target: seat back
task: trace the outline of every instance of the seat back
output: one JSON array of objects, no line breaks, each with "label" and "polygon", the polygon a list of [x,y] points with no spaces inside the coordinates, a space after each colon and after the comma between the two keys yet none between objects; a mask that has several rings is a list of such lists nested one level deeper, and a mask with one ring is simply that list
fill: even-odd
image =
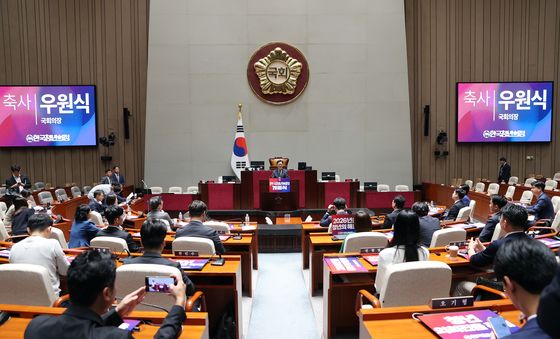
[{"label": "seat back", "polygon": [[387,237],[383,234],[379,232],[362,232],[348,235],[343,242],[342,251],[346,253],[351,252],[359,252],[361,248],[370,247],[386,247],[388,243]]},{"label": "seat back", "polygon": [[196,237],[190,237],[186,236],[175,239],[172,243],[172,251],[198,251],[200,255],[215,255],[215,248],[214,244],[212,240],[206,238]]},{"label": "seat back", "polygon": [[171,186],[170,188],[169,186],[168,193],[181,194],[183,193],[182,188],[183,187],[175,186]]},{"label": "seat back", "polygon": [[516,176],[511,176],[508,182],[508,185],[514,185],[518,184],[519,180],[520,179]]},{"label": "seat back", "polygon": [[336,174],[335,175],[335,182],[341,182],[341,178],[340,175]]},{"label": "seat back", "polygon": [[5,212],[6,213],[8,208],[7,207],[6,203],[2,201],[0,201],[0,220],[3,220],[5,216]]},{"label": "seat back", "polygon": [[558,233],[560,230],[560,210],[557,212],[556,212],[555,216],[551,224],[551,227],[555,229]]},{"label": "seat back", "polygon": [[560,196],[553,196],[551,199],[551,200],[554,210],[555,213],[559,211],[560,209]]},{"label": "seat back", "polygon": [[475,186],[475,192],[484,192],[485,188],[485,184],[481,182],[478,182]]},{"label": "seat back", "polygon": [[196,186],[188,186],[186,192],[186,194],[198,194],[198,187]]},{"label": "seat back", "polygon": [[560,172],[556,172],[558,173],[555,173],[552,179],[556,181],[560,181]]},{"label": "seat back", "polygon": [[153,195],[154,194],[162,194],[163,192],[163,188],[158,186],[153,186],[151,187],[150,188],[150,189]]},{"label": "seat back", "polygon": [[[181,272],[175,267],[163,265],[151,264],[126,264],[117,268],[115,285],[117,293],[116,298],[122,298],[140,286],[145,285],[145,276],[164,276],[168,277],[172,274],[182,277]],[[150,304],[160,306],[169,311],[174,304],[174,299],[166,293],[147,293],[142,304],[138,304],[135,308],[136,310],[153,311],[160,311],[156,308],[152,307],[143,304]]]},{"label": "seat back", "polygon": [[41,190],[45,189],[46,186],[44,182],[37,182],[32,186],[34,186],[34,190],[38,191]]},{"label": "seat back", "polygon": [[283,157],[272,157],[274,158],[269,158],[270,171],[271,170],[277,169],[278,165],[277,166],[278,161],[282,160],[284,168],[288,169],[289,158]]},{"label": "seat back", "polygon": [[83,193],[84,195],[88,195],[88,194],[90,191],[92,187],[90,186],[83,186]]},{"label": "seat back", "polygon": [[103,219],[100,213],[96,211],[90,211],[90,215],[89,220],[91,220],[95,225],[102,226],[104,225]]},{"label": "seat back", "polygon": [[230,228],[228,224],[224,222],[212,220],[213,221],[207,221],[203,223],[205,225],[215,230],[220,234],[230,233]]},{"label": "seat back", "polygon": [[54,201],[54,199],[50,191],[43,191],[38,193],[39,203],[43,205],[49,203],[53,203]]},{"label": "seat back", "polygon": [[504,237],[506,233],[503,231],[502,230],[500,223],[497,223],[495,227],[491,240],[491,242],[500,239]]},{"label": "seat back", "polygon": [[122,252],[125,250],[129,250],[128,246],[125,240],[121,238],[116,237],[104,236],[99,236],[92,239],[90,243],[90,247],[104,247],[108,248],[113,252]]},{"label": "seat back", "polygon": [[65,190],[66,189],[60,188],[55,190],[55,194],[57,198],[57,200],[61,202],[67,200],[68,200],[68,196]]},{"label": "seat back", "polygon": [[399,192],[406,191],[410,191],[409,186],[407,185],[396,185],[395,187],[395,191]]},{"label": "seat back", "polygon": [[0,217],[0,241],[4,241],[9,237],[9,233],[8,233],[4,223]]},{"label": "seat back", "polygon": [[431,299],[441,297],[449,297],[451,284],[451,269],[447,264],[437,261],[416,261],[390,265],[387,269],[384,278],[385,282],[381,282],[381,286],[385,286],[381,292],[379,299],[382,307],[410,306],[411,305],[428,305]]},{"label": "seat back", "polygon": [[[470,216],[472,209],[470,206],[467,206],[460,209],[456,218],[456,220],[458,220],[466,218],[470,218]],[[473,200],[470,201],[473,202]]]},{"label": "seat back", "polygon": [[488,195],[491,195],[498,194],[500,186],[496,183],[490,183],[488,187]]},{"label": "seat back", "polygon": [[533,198],[533,193],[529,190],[523,192],[521,198],[520,197],[520,202],[526,204],[530,204]]},{"label": "seat back", "polygon": [[553,190],[557,188],[558,182],[554,180],[547,180],[545,183],[545,190]]},{"label": "seat back", "polygon": [[513,199],[513,198],[515,191],[516,187],[514,186],[509,186],[505,194],[505,198],[509,200]]},{"label": "seat back", "polygon": [[433,233],[430,248],[437,247],[441,247],[449,245],[449,243],[454,242],[466,241],[466,230],[459,228],[446,228],[444,229],[438,230]]},{"label": "seat back", "polygon": [[64,249],[68,249],[68,245],[64,233],[61,229],[55,227],[51,227],[51,233],[50,238],[53,239],[57,240],[60,244],[63,250]]},{"label": "seat back", "polygon": [[[44,267],[40,265],[28,264],[4,264],[0,266],[0,281],[2,281],[2,287],[0,290],[0,299],[2,303],[23,305],[30,306],[52,306],[57,297],[49,278],[48,270]],[[23,291],[26,293],[15,293],[18,291]]]},{"label": "seat back", "polygon": [[223,176],[219,176],[217,179],[217,183],[223,183]]},{"label": "seat back", "polygon": [[7,190],[6,187],[0,187],[0,197],[4,196],[5,195]]},{"label": "seat back", "polygon": [[72,194],[73,198],[76,198],[81,196],[82,194],[80,188],[77,186],[72,186],[71,189]]},{"label": "seat back", "polygon": [[390,189],[389,185],[385,184],[378,184],[377,189],[378,192],[386,192],[390,191]]},{"label": "seat back", "polygon": [[476,206],[476,202],[473,198],[473,200],[470,200],[469,205],[470,209],[469,216],[470,221],[473,221],[474,219],[474,213]]},{"label": "seat back", "polygon": [[531,185],[534,181],[538,180],[533,177],[530,177],[526,179],[524,185],[526,187],[531,187]]},{"label": "seat back", "polygon": [[470,189],[472,189],[473,185],[473,181],[471,180],[465,180],[465,184],[469,186]]}]

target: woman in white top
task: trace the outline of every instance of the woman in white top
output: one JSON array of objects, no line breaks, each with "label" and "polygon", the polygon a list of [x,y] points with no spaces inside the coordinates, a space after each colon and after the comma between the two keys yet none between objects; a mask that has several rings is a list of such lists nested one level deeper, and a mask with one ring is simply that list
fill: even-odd
[{"label": "woman in white top", "polygon": [[418,217],[415,212],[408,210],[404,210],[399,213],[393,226],[393,237],[388,247],[380,252],[378,260],[378,265],[375,284],[377,294],[384,288],[384,276],[387,269],[390,265],[406,262],[429,260],[429,253],[428,249],[419,245],[419,231],[420,229]]}]

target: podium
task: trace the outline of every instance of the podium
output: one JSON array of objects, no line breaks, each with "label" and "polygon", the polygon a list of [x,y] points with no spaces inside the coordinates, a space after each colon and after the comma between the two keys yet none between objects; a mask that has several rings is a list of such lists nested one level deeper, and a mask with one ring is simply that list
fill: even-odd
[{"label": "podium", "polygon": [[295,180],[290,180],[290,192],[269,192],[269,180],[259,180],[260,206],[262,210],[269,211],[290,211],[297,210],[299,205],[299,181]]}]

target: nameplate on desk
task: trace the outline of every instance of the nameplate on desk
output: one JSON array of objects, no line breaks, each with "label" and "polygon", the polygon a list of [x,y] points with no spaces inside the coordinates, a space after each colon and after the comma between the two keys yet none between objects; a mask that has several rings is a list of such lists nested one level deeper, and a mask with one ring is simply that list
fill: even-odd
[{"label": "nameplate on desk", "polygon": [[194,257],[198,257],[199,255],[199,251],[193,251],[177,250],[173,252],[175,256],[181,256]]},{"label": "nameplate on desk", "polygon": [[290,179],[288,178],[270,178],[269,181],[269,192],[279,193],[282,192],[290,192]]},{"label": "nameplate on desk", "polygon": [[539,241],[543,243],[548,247],[551,248],[555,248],[560,247],[560,238],[556,237],[551,237],[553,238],[542,238],[536,239]]},{"label": "nameplate on desk", "polygon": [[474,296],[462,296],[464,297],[459,297],[437,298],[433,298],[431,301],[431,309],[440,309],[460,307],[468,307],[474,305]]},{"label": "nameplate on desk", "polygon": [[363,247],[365,248],[360,248],[360,253],[365,254],[377,254],[381,252],[384,248],[385,247]]},{"label": "nameplate on desk", "polygon": [[4,249],[6,250],[1,250],[0,253],[0,257],[3,258],[9,258],[10,256],[10,250],[8,249]]}]

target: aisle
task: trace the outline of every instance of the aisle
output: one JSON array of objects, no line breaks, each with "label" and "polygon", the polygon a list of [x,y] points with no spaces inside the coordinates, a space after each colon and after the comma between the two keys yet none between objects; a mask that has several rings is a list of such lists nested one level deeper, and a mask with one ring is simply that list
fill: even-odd
[{"label": "aisle", "polygon": [[259,253],[259,271],[257,284],[253,296],[252,310],[247,339],[268,338],[307,338],[311,339],[320,338],[316,325],[313,311],[302,273],[300,253],[283,253],[263,254]]}]

